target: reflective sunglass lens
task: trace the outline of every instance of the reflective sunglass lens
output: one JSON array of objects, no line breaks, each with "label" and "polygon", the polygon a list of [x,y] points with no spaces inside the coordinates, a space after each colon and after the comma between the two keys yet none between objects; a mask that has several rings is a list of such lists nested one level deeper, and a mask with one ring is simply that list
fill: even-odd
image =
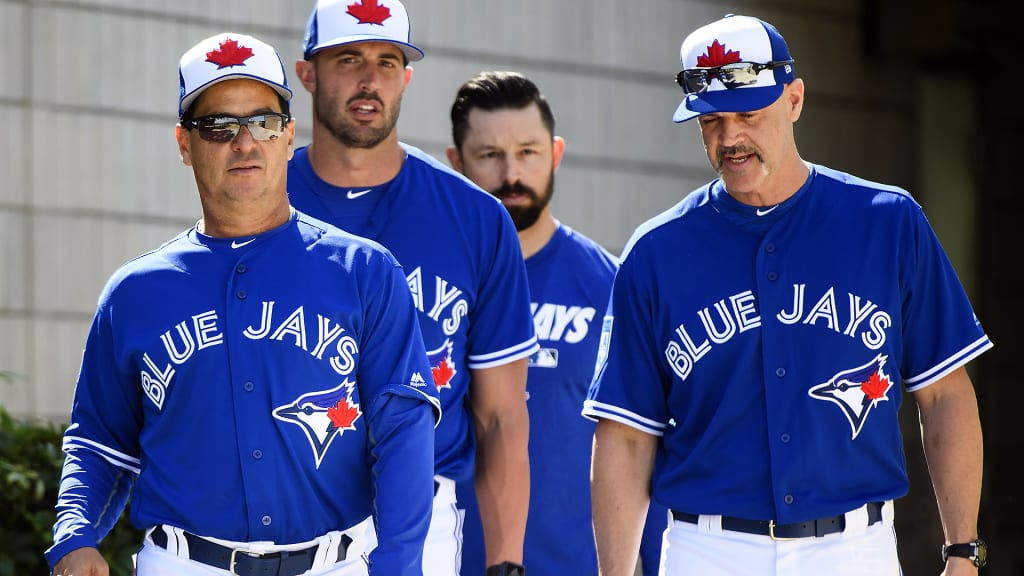
[{"label": "reflective sunglass lens", "polygon": [[722,83],[728,88],[734,88],[755,83],[757,80],[757,72],[752,63],[735,63],[721,66],[718,71],[717,76]]},{"label": "reflective sunglass lens", "polygon": [[208,141],[222,143],[232,141],[239,131],[239,126],[238,122],[232,121],[211,120],[198,122],[198,129],[201,138]]},{"label": "reflective sunglass lens", "polygon": [[244,122],[250,134],[255,140],[264,141],[271,140],[283,133],[287,122],[287,117],[282,114],[262,114],[249,117],[238,118],[227,116],[222,117],[214,116],[200,118],[192,121],[192,125],[198,129],[200,137],[207,141],[219,143],[231,142],[237,135],[243,122]]}]

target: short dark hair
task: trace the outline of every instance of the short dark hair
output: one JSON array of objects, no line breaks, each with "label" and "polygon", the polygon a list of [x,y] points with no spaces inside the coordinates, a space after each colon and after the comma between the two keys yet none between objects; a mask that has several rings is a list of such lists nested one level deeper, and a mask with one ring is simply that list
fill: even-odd
[{"label": "short dark hair", "polygon": [[459,87],[450,113],[453,141],[457,150],[461,152],[462,146],[469,129],[469,114],[475,107],[485,111],[507,109],[523,109],[533,104],[537,104],[544,125],[551,135],[554,136],[555,120],[549,104],[544,96],[533,82],[518,72],[498,71],[488,71],[479,73]]}]

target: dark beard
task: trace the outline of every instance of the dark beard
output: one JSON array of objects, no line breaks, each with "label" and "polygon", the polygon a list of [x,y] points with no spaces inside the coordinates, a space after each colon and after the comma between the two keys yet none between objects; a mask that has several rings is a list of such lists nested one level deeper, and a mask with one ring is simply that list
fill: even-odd
[{"label": "dark beard", "polygon": [[529,228],[535,224],[544,208],[548,206],[553,195],[554,176],[553,172],[550,177],[544,194],[540,195],[534,189],[519,182],[512,184],[505,183],[500,188],[490,193],[500,199],[515,194],[524,194],[532,201],[526,206],[505,206],[518,232]]},{"label": "dark beard", "polygon": [[339,109],[334,99],[318,92],[314,98],[314,105],[316,117],[325,128],[340,142],[347,147],[354,148],[370,149],[375,147],[383,141],[395,129],[400,111],[401,100],[396,101],[393,107],[386,107],[381,99],[375,94],[360,94],[349,100],[364,99],[375,100],[381,103],[385,119],[385,125],[379,129],[356,123],[347,123],[339,116],[332,116],[332,112]]}]

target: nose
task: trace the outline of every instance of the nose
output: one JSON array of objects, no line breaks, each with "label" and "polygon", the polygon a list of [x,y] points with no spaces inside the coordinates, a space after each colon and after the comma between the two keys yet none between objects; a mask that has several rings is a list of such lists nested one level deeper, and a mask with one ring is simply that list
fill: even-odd
[{"label": "nose", "polygon": [[501,165],[501,174],[504,183],[513,184],[519,181],[521,177],[521,164],[513,157],[515,156],[510,154],[506,155]]},{"label": "nose", "polygon": [[741,123],[736,119],[730,116],[724,116],[721,119],[721,126],[719,134],[722,146],[731,146],[740,142],[743,131]]},{"label": "nose", "polygon": [[359,78],[359,88],[364,92],[374,92],[378,83],[379,75],[379,71],[376,66],[370,65],[365,65]]},{"label": "nose", "polygon": [[238,150],[242,150],[254,147],[257,141],[254,138],[246,125],[242,125],[239,129],[238,133],[236,134],[231,143],[233,149]]}]

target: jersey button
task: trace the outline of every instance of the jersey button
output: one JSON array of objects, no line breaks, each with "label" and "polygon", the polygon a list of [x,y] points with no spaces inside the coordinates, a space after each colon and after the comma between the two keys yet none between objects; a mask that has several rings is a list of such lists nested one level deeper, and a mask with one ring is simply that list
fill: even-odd
[{"label": "jersey button", "polygon": [[774,281],[777,280],[778,275],[774,272],[769,272],[767,275],[767,279],[770,281]]},{"label": "jersey button", "polygon": [[237,298],[241,300],[243,300],[247,298],[247,292],[244,290],[239,290],[236,294]]},{"label": "jersey button", "polygon": [[247,266],[245,264],[241,263],[236,266],[236,272],[240,274],[244,274],[247,270]]},{"label": "jersey button", "polygon": [[780,437],[781,442],[785,443],[789,443],[790,441],[790,435],[786,433],[783,433]]},{"label": "jersey button", "polygon": [[262,458],[263,454],[261,450],[259,449],[254,449],[252,453],[253,458],[258,460]]},{"label": "jersey button", "polygon": [[784,377],[786,374],[786,369],[781,367],[776,369],[775,373],[777,377]]},{"label": "jersey button", "polygon": [[765,251],[770,254],[775,252],[776,248],[774,244],[767,244],[765,247]]},{"label": "jersey button", "polygon": [[784,502],[787,504],[792,504],[794,501],[794,497],[790,494],[786,494],[784,497]]},{"label": "jersey button", "polygon": [[254,383],[251,381],[246,381],[243,385],[244,390],[248,392],[252,392],[254,389]]},{"label": "jersey button", "polygon": [[264,515],[261,519],[262,524],[265,526],[269,526],[272,522],[272,518],[268,515]]}]

